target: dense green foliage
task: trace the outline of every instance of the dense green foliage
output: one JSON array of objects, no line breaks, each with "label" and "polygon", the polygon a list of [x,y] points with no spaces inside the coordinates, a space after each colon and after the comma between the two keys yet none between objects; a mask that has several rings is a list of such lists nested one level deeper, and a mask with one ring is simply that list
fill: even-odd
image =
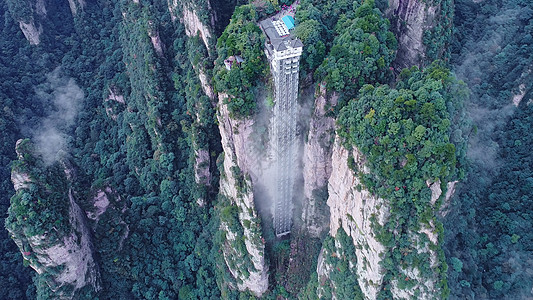
[{"label": "dense green foliage", "polygon": [[[45,271],[44,273],[37,275],[38,296],[42,298],[53,298],[60,294],[69,294],[71,287],[67,285],[57,285],[55,277],[65,266],[50,266],[38,259],[33,251],[38,251],[35,247],[44,248],[50,248],[57,244],[63,244],[64,239],[75,234],[80,235],[79,227],[74,229],[70,221],[71,212],[70,197],[76,197],[71,187],[71,181],[67,179],[67,173],[73,173],[70,164],[66,158],[62,158],[60,162],[56,162],[51,165],[43,164],[43,158],[35,150],[35,146],[26,138],[16,148],[21,157],[13,163],[13,173],[23,179],[20,183],[19,189],[12,198],[5,224],[7,229],[12,233],[12,238],[17,240],[20,245],[20,249],[24,254],[24,263]],[[97,296],[92,287],[88,286],[73,295],[79,299],[90,299]],[[34,237],[41,242],[37,245],[32,245]]]},{"label": "dense green foliage", "polygon": [[528,71],[533,59],[533,38],[531,33],[533,29],[533,4],[529,1],[520,0],[490,1],[476,4],[468,1],[458,1],[456,21],[457,25],[456,36],[453,46],[453,63],[460,73],[471,86],[473,91],[476,96],[475,101],[490,109],[499,108],[508,104],[512,94],[518,92],[518,84],[525,83],[525,90],[530,90],[532,74]]},{"label": "dense green foliage", "polygon": [[[111,245],[101,244],[96,247],[105,259],[103,263],[110,266],[102,276],[106,282],[106,290],[101,294],[121,292],[121,297],[154,298],[198,297],[203,298],[214,297],[218,294],[209,261],[209,247],[205,247],[206,239],[198,239],[208,219],[208,208],[197,207],[196,198],[208,195],[194,181],[192,144],[209,150],[209,141],[194,140],[199,128],[210,128],[211,119],[203,120],[204,127],[196,125],[186,109],[196,110],[199,82],[193,78],[183,26],[168,22],[170,18],[166,13],[156,19],[157,12],[166,11],[165,3],[155,3],[151,6],[140,6],[133,3],[123,3],[120,8],[125,15],[119,32],[123,58],[129,81],[126,88],[121,89],[125,94],[127,109],[119,112],[118,119],[122,124],[117,137],[123,139],[125,147],[121,147],[116,154],[111,153],[108,159],[100,160],[113,167],[112,180],[122,175],[125,180],[119,187],[127,192],[129,206],[123,218],[128,227],[129,233],[121,251],[108,253]],[[150,37],[158,33],[164,45],[171,45],[162,56],[154,51]],[[128,166],[130,171],[125,173],[115,171],[121,161]],[[102,234],[113,227],[120,231],[121,225],[117,224],[109,228],[102,228]],[[107,234],[102,235],[102,242],[108,240]],[[124,282],[116,281],[118,275]],[[109,159],[118,160],[110,164]]]},{"label": "dense green foliage", "polygon": [[[218,176],[215,160],[221,149],[212,100],[204,93],[197,74],[213,75],[215,90],[230,95],[225,101],[233,118],[249,117],[255,112],[259,86],[268,79],[268,64],[263,53],[264,37],[255,22],[290,2],[286,0],[259,1],[229,0],[197,1],[178,1],[174,8],[165,0],[118,1],[102,0],[91,1],[73,17],[67,1],[46,1],[46,16],[32,0],[0,2],[0,109],[0,208],[6,217],[11,202],[6,226],[16,232],[32,235],[69,230],[66,214],[69,187],[76,193],[76,200],[87,213],[94,210],[92,198],[104,190],[111,204],[98,221],[86,220],[92,231],[96,260],[101,272],[102,289],[97,296],[101,299],[251,299],[251,293],[235,291],[236,281],[226,267],[227,262],[244,275],[254,268],[245,247],[244,230],[253,230],[254,243],[266,243],[266,257],[270,262],[271,286],[264,299],[289,298],[316,299],[319,289],[327,299],[334,292],[338,299],[355,299],[361,296],[355,271],[354,243],[342,230],[324,243],[325,260],[333,268],[326,279],[310,274],[315,268],[321,239],[305,241],[306,236],[293,232],[292,240],[276,240],[262,220],[239,220],[239,208],[228,199],[218,198]],[[422,276],[440,278],[441,297],[447,296],[446,271],[452,298],[520,299],[530,294],[533,237],[530,232],[532,199],[531,130],[533,124],[531,99],[533,47],[533,6],[529,0],[455,0],[455,11],[451,0],[424,0],[441,8],[435,27],[424,34],[428,62],[441,57],[447,63],[452,23],[456,26],[450,66],[474,91],[469,105],[478,129],[467,133],[462,113],[466,90],[441,63],[424,70],[404,70],[394,87],[381,85],[392,81],[389,67],[395,56],[396,41],[383,14],[387,0],[365,0],[302,0],[297,11],[295,33],[305,44],[300,67],[303,87],[319,80],[341,95],[339,126],[347,147],[356,146],[367,158],[371,174],[359,174],[365,187],[389,202],[392,218],[384,227],[373,224],[379,240],[389,248],[382,262],[386,270],[385,287],[397,278],[409,290],[415,283],[400,280],[401,268],[410,265],[420,269]],[[73,127],[62,127],[77,180],[66,183],[61,165],[44,165],[37,154],[16,161],[15,143],[18,138],[36,138],[36,130],[49,113],[57,110],[48,98],[40,95],[47,83],[47,74],[58,68],[82,88],[85,96]],[[49,299],[55,296],[47,283],[47,274],[36,276],[4,229],[0,231],[0,299]],[[465,180],[446,218],[435,219],[442,199],[431,205],[427,182],[445,182],[457,179]],[[416,252],[408,234],[431,222],[441,238],[443,221],[447,242],[436,245],[420,234],[420,241],[439,254],[439,267],[430,269],[428,253]],[[202,22],[213,27],[211,42],[218,40],[208,51],[199,37],[187,38],[180,19],[185,8],[194,10]],[[39,46],[28,45],[17,22],[34,22],[42,31]],[[210,181],[196,183],[194,169],[199,150],[207,152],[210,160],[202,163],[211,173]],[[15,194],[10,179],[10,169],[29,174],[33,181],[28,189]],[[466,134],[475,135],[470,146],[470,176],[464,179]],[[222,61],[237,54],[245,60],[227,72]],[[510,98],[524,90],[524,100],[517,109],[509,108]],[[239,238],[229,241],[220,224],[228,226]],[[85,288],[78,298],[97,298]],[[225,260],[221,251],[234,251],[233,259]],[[153,48],[157,36],[162,43],[162,53]],[[248,188],[236,168],[241,189]],[[450,268],[444,263],[444,251]]]},{"label": "dense green foliage", "polygon": [[[15,62],[6,61],[2,91],[4,110],[2,122],[8,129],[3,137],[2,157],[3,195],[11,194],[7,164],[14,156],[14,144],[17,137],[29,136],[47,110],[47,104],[33,94],[33,87],[43,82],[46,74],[61,64],[65,74],[73,77],[85,92],[83,108],[79,113],[70,144],[79,176],[74,188],[79,192],[82,207],[91,210],[90,200],[98,190],[110,188],[111,206],[101,217],[99,224],[93,224],[98,261],[102,274],[103,289],[99,296],[104,299],[161,298],[217,298],[218,292],[213,271],[214,260],[209,231],[215,225],[207,226],[211,196],[217,192],[210,187],[197,185],[193,176],[194,149],[204,149],[214,156],[220,151],[219,138],[214,130],[214,115],[208,99],[203,93],[190,61],[201,48],[188,44],[182,24],[171,22],[166,1],[138,4],[128,2],[118,3],[103,1],[91,3],[73,19],[67,1],[63,1],[59,12],[53,7],[48,7],[48,15],[55,17],[44,20],[40,47],[29,46],[2,4],[2,11],[8,21],[2,29],[5,35],[2,60],[13,57]],[[17,270],[1,279],[7,291],[5,299],[22,299],[29,280],[26,273]],[[166,47],[162,56],[155,52],[150,37],[158,33]],[[36,286],[40,298],[54,297],[40,278]],[[42,230],[62,218],[43,224],[19,224],[26,230]],[[11,263],[14,256],[22,266],[20,255],[9,254],[15,246],[8,240],[5,258]],[[18,131],[14,116],[25,124],[26,132]],[[124,97],[125,103],[107,98],[111,93]],[[209,205],[201,208],[195,202],[201,196]],[[61,190],[61,186],[47,180],[54,189]],[[191,112],[198,113],[202,120],[193,119]],[[36,216],[37,221],[49,216],[43,213]],[[62,23],[56,29],[49,19]],[[213,168],[213,182],[217,181],[215,167],[207,165]],[[11,208],[23,213],[21,205]],[[15,197],[13,203],[27,202]],[[37,72],[30,69],[33,65],[35,61]],[[66,208],[57,201],[58,209]]]},{"label": "dense green foliage", "polygon": [[11,14],[16,21],[21,21],[25,23],[29,23],[34,20],[35,4],[30,0],[8,0],[4,2],[7,4],[7,5]]},{"label": "dense green foliage", "polygon": [[348,13],[353,16],[353,8],[349,1],[342,0],[336,1],[332,1],[302,0],[295,15],[295,19],[297,23],[294,34],[305,44],[300,62],[300,69],[304,79],[309,74],[313,74],[314,70],[321,65],[333,41],[335,32],[334,28],[340,16],[344,16]]},{"label": "dense green foliage", "polygon": [[[411,244],[408,232],[415,232],[423,224],[437,223],[435,216],[440,206],[430,204],[431,194],[426,182],[446,182],[463,177],[464,168],[465,142],[460,126],[464,125],[462,112],[463,102],[468,94],[465,86],[456,80],[449,70],[437,62],[427,69],[419,70],[415,67],[403,71],[395,89],[384,86],[375,87],[368,85],[362,88],[358,98],[351,101],[341,112],[338,119],[339,133],[348,148],[355,146],[362,152],[366,159],[365,165],[371,169],[369,173],[358,172],[364,187],[387,201],[391,216],[385,226],[381,226],[375,222],[373,226],[379,241],[390,249],[389,257],[384,259],[383,265],[388,271],[386,281],[398,276],[398,268],[417,267],[423,276],[437,276],[441,278],[441,291],[445,297],[448,289],[444,280],[446,265],[442,258],[437,270],[431,270],[425,262],[424,253],[419,253],[416,246]],[[441,248],[420,236],[424,244],[430,243],[432,247]]]},{"label": "dense green foliage", "polygon": [[[313,278],[305,290],[299,295],[299,299],[332,299],[333,295],[338,299],[355,299],[360,300],[365,299],[359,285],[357,273],[356,274],[357,258],[355,255],[355,250],[354,243],[351,237],[347,235],[343,229],[339,228],[335,237],[328,236],[324,241],[323,246],[323,263],[322,268],[325,268],[327,276],[322,275],[320,278]],[[319,290],[320,297],[316,294]],[[317,276],[316,272],[313,276]]]},{"label": "dense green foliage", "polygon": [[[446,234],[445,255],[463,268],[450,268],[449,277],[452,298],[460,298],[472,294],[474,298],[497,299],[522,299],[528,297],[531,289],[531,232],[531,191],[530,187],[531,167],[531,105],[526,103],[532,98],[531,90],[533,74],[529,72],[533,55],[533,42],[531,35],[533,28],[533,7],[531,1],[512,0],[498,1],[489,0],[476,3],[464,0],[456,1],[455,25],[456,29],[452,52],[452,64],[472,89],[472,100],[469,109],[478,128],[471,140],[469,155],[470,162],[469,176],[460,189],[448,216],[443,220]],[[521,83],[524,96],[521,104],[515,110],[510,103],[513,95],[520,94]]]},{"label": "dense green foliage", "polygon": [[[17,139],[29,133],[27,129],[37,125],[48,109],[50,104],[42,101],[34,94],[34,88],[46,80],[45,73],[51,72],[61,59],[56,55],[64,50],[68,41],[61,39],[72,32],[72,21],[68,7],[50,7],[47,12],[59,16],[51,20],[40,20],[44,30],[55,31],[57,38],[44,36],[40,39],[50,44],[50,49],[41,49],[30,46],[25,39],[13,14],[20,18],[21,11],[8,10],[8,8],[14,9],[13,5],[24,5],[26,1],[2,1],[0,5],[0,14],[3,20],[0,24],[0,68],[1,72],[0,97],[1,108],[0,119],[0,128],[3,132],[0,136],[0,206],[2,214],[6,216],[10,198],[14,193],[13,186],[10,180],[10,162],[16,158],[15,151],[15,143]],[[20,252],[8,235],[3,227],[0,231],[1,242],[0,247],[0,274],[0,299],[16,299],[35,298],[35,287],[32,283],[31,277],[34,271],[23,266]]]},{"label": "dense green foliage", "polygon": [[[486,272],[483,276],[483,284],[489,291],[490,298],[514,297],[519,298],[530,289],[531,276],[527,271],[531,265],[527,263],[533,258],[533,237],[530,226],[533,222],[533,199],[530,194],[533,187],[533,154],[531,149],[533,118],[533,105],[522,105],[516,113],[513,120],[506,124],[505,131],[499,138],[501,148],[500,155],[503,164],[495,180],[484,194],[484,205],[479,208],[478,215],[480,237],[478,241],[479,252],[479,258],[482,262],[482,266]],[[523,266],[522,262],[526,262]]]},{"label": "dense green foliage", "polygon": [[431,62],[437,59],[441,59],[445,61],[448,61],[450,57],[450,44],[452,39],[453,29],[454,3],[453,0],[433,0],[427,1],[431,4],[438,5],[440,9],[438,19],[434,20],[435,24],[431,29],[424,32],[423,37],[423,42],[426,47],[426,59],[425,63]]},{"label": "dense green foliage", "polygon": [[22,229],[27,237],[39,235],[48,234],[52,243],[61,238],[65,233],[69,232],[68,219],[68,193],[65,192],[68,188],[64,173],[61,167],[57,164],[48,168],[43,164],[42,159],[34,153],[33,145],[31,145],[29,140],[25,140],[17,147],[23,157],[13,163],[13,172],[23,177],[27,177],[29,182],[26,188],[20,190],[12,197],[8,217],[6,220],[6,227],[15,232]]},{"label": "dense green foliage", "polygon": [[[257,14],[253,5],[245,5],[236,8],[230,23],[226,28],[218,40],[217,45],[218,58],[216,61],[215,76],[214,77],[216,90],[220,92],[224,92],[229,95],[224,101],[228,108],[232,117],[243,118],[251,115],[255,112],[256,106],[255,97],[258,82],[264,78],[268,73],[266,58],[263,51],[265,38],[257,24]],[[224,67],[224,60],[231,56],[240,56],[245,60],[239,65],[235,62],[229,71]]]},{"label": "dense green foliage", "polygon": [[389,66],[395,57],[397,43],[393,33],[389,31],[389,22],[374,5],[374,1],[368,0],[352,12],[340,17],[335,27],[336,36],[328,56],[317,70],[317,77],[326,81],[328,89],[341,92],[349,97],[355,96],[360,87],[366,83],[387,82],[391,75]]},{"label": "dense green foliage", "polygon": [[496,139],[501,147],[498,155],[500,163],[492,178],[479,171],[479,166],[473,165],[472,169],[478,175],[484,175],[477,178],[471,178],[466,182],[477,184],[468,190],[464,189],[457,199],[454,209],[461,208],[465,211],[454,211],[450,219],[455,225],[447,228],[447,250],[453,261],[460,262],[461,268],[450,270],[450,282],[454,287],[452,295],[460,295],[473,292],[481,297],[493,299],[521,299],[530,292],[531,275],[527,272],[531,265],[533,236],[530,229],[532,212],[531,181],[532,176],[531,129],[533,122],[531,105],[522,105],[509,121],[499,127]]},{"label": "dense green foliage", "polygon": [[[406,70],[401,74],[402,79],[394,89],[384,86],[375,87],[368,85],[362,88],[357,99],[350,102],[346,108],[341,111],[338,121],[340,127],[339,134],[346,139],[347,144],[356,146],[367,158],[367,163],[372,172],[364,177],[364,184],[384,198],[394,202],[396,198],[399,202],[398,209],[408,209],[410,205],[404,202],[409,199],[416,199],[416,215],[420,215],[428,207],[429,195],[423,192],[426,180],[433,182],[463,177],[464,167],[465,143],[460,132],[454,132],[452,124],[461,124],[463,101],[467,95],[464,85],[458,83],[448,70],[436,63],[423,71],[416,69]],[[415,217],[407,221],[416,224],[420,221]],[[408,216],[409,212],[401,215]]]}]

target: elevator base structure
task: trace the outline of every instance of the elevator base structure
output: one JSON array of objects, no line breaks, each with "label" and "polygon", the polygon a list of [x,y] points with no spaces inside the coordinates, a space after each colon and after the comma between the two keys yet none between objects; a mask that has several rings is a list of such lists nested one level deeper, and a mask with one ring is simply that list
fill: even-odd
[{"label": "elevator base structure", "polygon": [[296,136],[298,84],[299,76],[299,60],[302,53],[303,45],[301,41],[295,38],[283,28],[283,24],[271,19],[266,19],[260,23],[261,27],[267,38],[265,46],[265,52],[270,62],[271,70],[274,81],[274,106],[272,119],[271,142],[275,170],[274,221],[275,235],[279,237],[290,233],[292,222],[292,203],[294,194],[295,170],[297,166],[296,162],[297,140]]}]

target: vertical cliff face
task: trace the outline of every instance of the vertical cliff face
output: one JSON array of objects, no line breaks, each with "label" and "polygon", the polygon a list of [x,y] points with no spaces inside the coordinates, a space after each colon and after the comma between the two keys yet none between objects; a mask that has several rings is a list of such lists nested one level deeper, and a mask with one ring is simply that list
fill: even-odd
[{"label": "vertical cliff face", "polygon": [[202,68],[194,68],[198,70],[198,77],[201,83],[202,88],[204,92],[212,101],[215,100],[216,95],[209,79],[205,72]]},{"label": "vertical cliff face", "polygon": [[36,45],[40,44],[43,31],[41,20],[47,16],[47,9],[44,0],[32,0],[28,1],[9,1],[7,2],[9,10],[15,21],[19,23],[19,26],[25,37],[31,45]]},{"label": "vertical cliff face", "polygon": [[[182,15],[179,20],[184,24],[187,36],[192,38],[199,36],[204,45],[207,50],[206,57],[214,50],[213,36],[212,35],[214,24],[213,22],[206,24],[206,21],[202,22],[199,17],[197,11],[187,5],[183,4],[182,11]],[[205,69],[200,62],[195,64],[193,61],[193,66],[197,73],[203,90],[204,92],[211,100],[216,102],[215,98],[216,98],[212,85]],[[171,11],[175,11],[178,4],[175,0],[172,2],[169,1],[169,8]],[[208,11],[212,13],[210,6],[208,0]]]},{"label": "vertical cliff face", "polygon": [[195,11],[187,7],[183,7],[183,23],[185,26],[187,35],[191,37],[191,36],[195,36],[199,34],[207,49],[209,49],[209,41],[212,35],[208,27],[201,22],[200,19]]},{"label": "vertical cliff face", "polygon": [[161,40],[160,35],[158,30],[154,28],[154,26],[153,21],[148,21],[148,34],[154,50],[158,56],[163,57],[164,53],[164,45]]},{"label": "vertical cliff face", "polygon": [[304,144],[303,161],[304,194],[305,198],[302,213],[302,219],[305,229],[314,237],[318,237],[326,229],[328,221],[326,208],[324,204],[327,187],[327,182],[330,176],[332,168],[331,159],[332,144],[334,137],[334,132],[335,120],[331,111],[336,104],[338,96],[334,94],[328,98],[326,95],[325,86],[322,84],[320,90],[315,97],[314,110],[310,120],[310,125],[306,143]]},{"label": "vertical cliff face", "polygon": [[86,4],[85,0],[68,0],[70,9],[73,16],[77,15],[77,13],[85,8]]},{"label": "vertical cliff face", "polygon": [[[445,49],[441,49],[433,50],[428,54],[428,46],[444,46],[439,43],[447,43],[445,39],[451,32],[451,27],[442,24],[442,19],[446,19],[451,18],[443,15],[448,13],[452,5],[451,1],[443,1],[436,5],[433,1],[413,0],[389,0],[389,7],[386,12],[387,17],[391,20],[392,28],[398,38],[399,45],[395,65],[396,69],[408,68],[414,65],[424,65],[428,59],[432,60],[440,57]],[[439,35],[439,39],[444,39],[437,42],[432,35]],[[439,25],[439,32],[431,33]],[[438,43],[439,45],[430,45]]]},{"label": "vertical cliff face", "polygon": [[200,2],[188,0],[181,1],[177,0],[167,0],[169,10],[173,20],[179,19],[186,25],[188,36],[195,36],[199,33],[207,46],[210,38],[212,37],[216,38],[225,28],[228,24],[236,6],[237,5],[246,3],[246,1],[236,0],[209,0]]},{"label": "vertical cliff face", "polygon": [[[355,271],[360,289],[367,299],[375,299],[381,293],[388,290],[394,299],[409,299],[413,297],[420,299],[431,299],[440,293],[438,273],[422,273],[413,263],[400,266],[394,266],[396,275],[391,278],[389,270],[385,267],[390,253],[400,253],[400,255],[407,255],[406,251],[414,252],[418,256],[427,258],[427,267],[432,270],[436,269],[441,263],[437,249],[439,242],[439,236],[436,224],[432,221],[426,224],[420,224],[418,231],[410,231],[406,233],[406,240],[415,247],[409,250],[398,248],[389,243],[383,237],[383,232],[379,229],[384,227],[386,223],[391,222],[391,210],[386,199],[382,199],[371,193],[364,188],[357,174],[369,173],[364,156],[356,149],[349,151],[342,146],[337,136],[333,149],[332,158],[332,171],[328,186],[329,196],[327,204],[330,208],[330,236],[336,237],[340,228],[352,239],[355,247],[356,264]],[[446,203],[452,195],[456,181],[448,183],[446,195],[442,195],[442,185],[439,181],[434,183],[426,182],[427,188],[431,193],[431,205],[435,205],[438,199],[442,196]],[[333,267],[322,258],[317,269],[319,276],[327,277]],[[345,250],[335,248],[322,251],[322,255],[333,252],[341,252]],[[354,162],[351,168],[348,164],[352,157]]]},{"label": "vertical cliff face", "polygon": [[214,150],[207,140],[206,134],[212,130],[217,130],[216,125],[211,123],[212,121],[209,119],[213,117],[214,108],[212,109],[210,101],[206,99],[203,101],[195,101],[194,106],[193,124],[191,126],[191,138],[193,153],[194,175],[198,190],[204,192],[198,194],[197,204],[203,207],[206,203],[205,194],[219,184],[217,183],[212,183],[213,177],[211,168],[214,162],[212,162],[212,154]]},{"label": "vertical cliff face", "polygon": [[[523,83],[518,86],[518,92],[515,94],[513,94],[512,101],[515,106],[518,107],[520,103],[521,102],[528,91],[525,83]],[[527,72],[530,73],[532,72]]]},{"label": "vertical cliff face", "polygon": [[47,12],[45,2],[45,0],[36,0],[35,5],[35,9],[37,14],[42,16],[46,16]]},{"label": "vertical cliff face", "polygon": [[[196,101],[193,109],[195,113],[191,114],[194,120],[192,138],[194,153],[194,173],[196,183],[202,188],[207,187],[211,187],[211,182],[212,176],[210,168],[212,164],[209,147],[206,143],[205,138],[202,140],[200,131],[207,132],[213,128],[206,128],[207,124],[206,120],[212,118],[212,110],[216,105],[217,101],[210,76],[210,66],[203,61],[209,59],[209,52],[213,50],[213,44],[210,40],[212,36],[213,25],[200,20],[195,6],[184,1],[168,0],[167,3],[170,14],[173,21],[179,20],[184,25],[186,35],[190,38],[188,47],[190,52],[195,52],[196,56],[191,59],[191,63],[204,93],[209,99],[210,103],[200,101]],[[159,38],[151,35],[152,42],[157,53],[164,53],[156,45]],[[212,13],[209,1],[207,1],[207,7],[197,7],[200,11]],[[201,197],[197,200],[197,204],[201,206],[205,205],[205,199]]]},{"label": "vertical cliff face", "polygon": [[[358,262],[356,267],[361,290],[368,299],[375,299],[382,287],[385,272],[380,264],[386,248],[376,237],[377,233],[373,230],[375,221],[381,226],[386,223],[390,214],[386,201],[375,196],[361,187],[361,182],[355,175],[356,171],[369,172],[365,165],[364,157],[356,150],[350,151],[341,146],[338,136],[333,147],[332,160],[332,171],[328,186],[329,196],[327,204],[330,208],[330,235],[335,237],[339,228],[343,228],[347,235],[352,238],[356,248],[355,252]],[[356,170],[349,169],[347,161],[351,154],[354,158]]]},{"label": "vertical cliff face", "polygon": [[195,7],[196,5],[185,1],[171,0],[167,0],[169,11],[173,20],[179,19],[181,23],[185,26],[187,36],[192,37],[199,35],[204,43],[206,48],[210,50],[210,40],[212,37],[212,30],[214,27],[214,20],[209,16],[206,17],[212,21],[208,20],[202,21],[198,12],[201,11],[211,15],[215,14],[214,13],[211,8],[210,2],[206,1],[207,7]]},{"label": "vertical cliff face", "polygon": [[48,167],[40,165],[39,158],[34,156],[27,141],[20,141],[16,143],[19,161],[15,163],[12,173],[12,180],[17,193],[12,197],[8,217],[6,221],[6,227],[28,263],[41,277],[58,299],[71,299],[76,297],[81,289],[92,291],[99,291],[99,273],[98,268],[93,258],[93,253],[91,237],[85,214],[76,202],[74,194],[69,186],[69,177],[73,174],[73,170],[67,170],[58,164]]},{"label": "vertical cliff face", "polygon": [[40,36],[43,32],[42,25],[37,26],[34,20],[32,20],[27,23],[23,22],[24,21],[19,21],[19,25],[25,37],[29,42],[32,45],[36,45],[40,44]]},{"label": "vertical cliff face", "polygon": [[224,258],[230,273],[236,281],[237,287],[240,291],[249,290],[259,297],[268,289],[268,268],[265,261],[265,246],[262,237],[260,220],[255,206],[251,175],[251,168],[254,164],[254,159],[249,155],[253,121],[252,119],[238,120],[232,119],[226,106],[222,101],[228,96],[220,93],[218,119],[222,145],[224,152],[224,162],[220,185],[220,194],[230,202],[221,210],[221,228],[224,232],[225,241],[222,247]]},{"label": "vertical cliff face", "polygon": [[40,275],[44,276],[46,282],[52,291],[57,295],[58,299],[70,299],[74,298],[78,291],[88,286],[95,291],[99,291],[99,274],[98,269],[92,255],[92,243],[90,239],[90,233],[84,219],[84,215],[82,210],[74,200],[71,190],[69,193],[69,221],[72,227],[69,233],[61,236],[58,240],[52,242],[47,234],[37,235],[27,235],[24,230],[10,229],[9,231],[20,250],[24,259],[28,261],[30,266]]}]

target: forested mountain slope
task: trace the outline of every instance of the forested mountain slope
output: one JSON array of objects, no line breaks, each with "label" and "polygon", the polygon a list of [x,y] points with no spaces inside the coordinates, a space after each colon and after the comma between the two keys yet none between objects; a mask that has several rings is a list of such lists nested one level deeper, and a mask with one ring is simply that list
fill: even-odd
[{"label": "forested mountain slope", "polygon": [[461,187],[445,223],[446,241],[446,254],[451,266],[449,280],[453,298],[526,299],[531,296],[531,284],[533,266],[530,229],[531,221],[531,150],[531,122],[533,41],[531,36],[533,28],[533,4],[529,1],[487,1],[457,1],[455,19],[456,32],[452,49],[452,63],[459,76],[468,83],[472,92],[468,108],[476,127],[471,135],[469,154],[470,165],[468,178]]},{"label": "forested mountain slope", "polygon": [[[533,7],[529,0],[329,0],[256,0],[91,0],[0,0],[0,78],[0,129],[0,205],[5,221],[0,248],[0,299],[459,299],[528,299],[531,295],[533,272],[531,224],[532,179],[531,166]],[[304,45],[299,68],[296,180],[291,234],[278,239],[274,233],[268,188],[274,173],[269,164],[275,87],[268,60],[263,50],[265,37],[257,22],[283,9],[295,11],[296,27],[292,32]],[[228,68],[225,61],[238,55],[243,61]]]},{"label": "forested mountain slope", "polygon": [[[189,40],[181,23],[172,21],[167,3],[146,3],[103,1],[85,3],[73,14],[67,1],[46,3],[47,14],[38,16],[42,29],[41,41],[36,47],[28,44],[11,16],[25,8],[31,13],[36,3],[12,1],[1,5],[6,19],[3,37],[6,70],[3,85],[3,102],[8,134],[4,135],[4,168],[10,168],[6,159],[13,158],[14,142],[19,137],[30,137],[40,143],[35,148],[42,152],[51,144],[46,142],[51,138],[62,146],[63,155],[72,157],[77,178],[72,187],[77,194],[76,200],[87,215],[85,222],[92,228],[96,260],[100,270],[101,289],[97,291],[100,298],[176,298],[180,292],[185,295],[191,291],[201,297],[210,297],[218,294],[209,263],[199,261],[209,259],[210,247],[203,246],[207,239],[198,237],[209,222],[209,206],[198,206],[197,201],[200,197],[209,203],[217,186],[196,183],[193,170],[194,148],[204,148],[215,158],[219,151],[215,131],[208,129],[213,119],[206,117],[200,124],[193,119],[189,110],[202,101],[209,103],[208,97],[202,95],[200,83],[191,64],[195,52],[202,51],[193,40]],[[72,124],[58,122],[54,116],[65,106],[74,106],[72,97],[60,93],[67,88],[61,81],[58,86],[47,82],[47,75],[59,67],[59,76],[72,79],[82,89],[83,99],[75,109]],[[19,280],[7,279],[5,283],[14,285],[10,298],[20,299],[24,293],[24,282],[31,285],[26,269],[8,274],[27,279]],[[40,297],[57,297],[47,284],[39,284],[36,291]],[[57,165],[55,149],[44,152],[44,164]],[[6,222],[8,227],[42,226],[23,222],[14,224],[14,217]],[[46,214],[46,207],[37,207],[21,213]],[[3,198],[13,193],[4,181]],[[5,252],[15,253],[11,245]],[[9,180],[9,174],[4,173],[3,180]],[[43,273],[39,277],[54,275]]]}]

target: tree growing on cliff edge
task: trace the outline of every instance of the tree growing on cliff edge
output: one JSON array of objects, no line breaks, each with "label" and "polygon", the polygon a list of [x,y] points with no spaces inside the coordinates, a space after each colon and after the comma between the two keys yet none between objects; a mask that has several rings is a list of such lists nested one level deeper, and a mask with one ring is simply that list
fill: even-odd
[{"label": "tree growing on cliff edge", "polygon": [[362,5],[358,7],[351,13],[341,15],[334,29],[338,35],[333,42],[333,45],[328,55],[322,64],[317,70],[315,75],[318,79],[326,81],[328,90],[341,92],[349,98],[355,96],[360,88],[367,83],[387,82],[392,74],[389,68],[390,63],[395,59],[397,43],[393,33],[389,31],[390,24],[388,20],[382,16],[380,11],[376,8],[373,0],[366,0]]},{"label": "tree growing on cliff edge", "polygon": [[[263,52],[264,38],[260,28],[256,25],[257,15],[254,5],[244,5],[235,9],[230,23],[226,28],[217,43],[217,47],[218,57],[216,61],[214,80],[216,91],[225,92],[230,96],[223,101],[227,106],[232,117],[243,118],[251,115],[255,112],[256,104],[254,95],[257,83],[266,75],[268,70],[265,56]],[[227,70],[224,66],[224,60],[237,55],[243,58],[244,62],[232,65],[231,70]]]},{"label": "tree growing on cliff edge", "polygon": [[[465,84],[457,80],[450,71],[439,62],[435,62],[423,71],[415,67],[403,71],[395,89],[385,85],[376,87],[366,84],[359,92],[359,96],[342,109],[338,119],[339,135],[344,139],[346,148],[355,147],[365,156],[370,172],[358,174],[365,188],[388,202],[391,214],[390,218],[384,226],[374,223],[373,228],[379,241],[390,249],[390,255],[383,266],[388,270],[385,282],[398,278],[401,268],[405,269],[415,266],[419,271],[422,277],[437,278],[441,296],[446,297],[449,293],[446,281],[447,266],[440,245],[425,240],[423,233],[419,245],[410,245],[411,236],[419,232],[421,224],[433,224],[437,234],[442,240],[442,225],[435,219],[442,200],[431,203],[432,193],[427,184],[437,182],[445,187],[447,182],[464,178],[466,140],[462,130],[465,125],[463,102],[468,95]],[[439,255],[439,262],[433,267],[420,262],[427,253],[418,249],[424,249],[425,244]],[[411,250],[402,254],[398,250],[402,244]]]},{"label": "tree growing on cliff edge", "polygon": [[[465,139],[458,130],[464,117],[463,100],[468,94],[463,83],[457,81],[449,71],[439,63],[435,63],[425,70],[419,70],[415,67],[400,74],[401,81],[393,89],[386,85],[376,87],[369,85],[364,86],[360,91],[359,97],[351,101],[341,112],[338,122],[340,128],[339,133],[349,145],[357,146],[363,153],[368,155],[370,167],[376,171],[374,180],[382,184],[392,185],[391,180],[403,182],[418,177],[425,180],[449,179],[463,177]],[[381,163],[390,160],[390,164]]]}]

